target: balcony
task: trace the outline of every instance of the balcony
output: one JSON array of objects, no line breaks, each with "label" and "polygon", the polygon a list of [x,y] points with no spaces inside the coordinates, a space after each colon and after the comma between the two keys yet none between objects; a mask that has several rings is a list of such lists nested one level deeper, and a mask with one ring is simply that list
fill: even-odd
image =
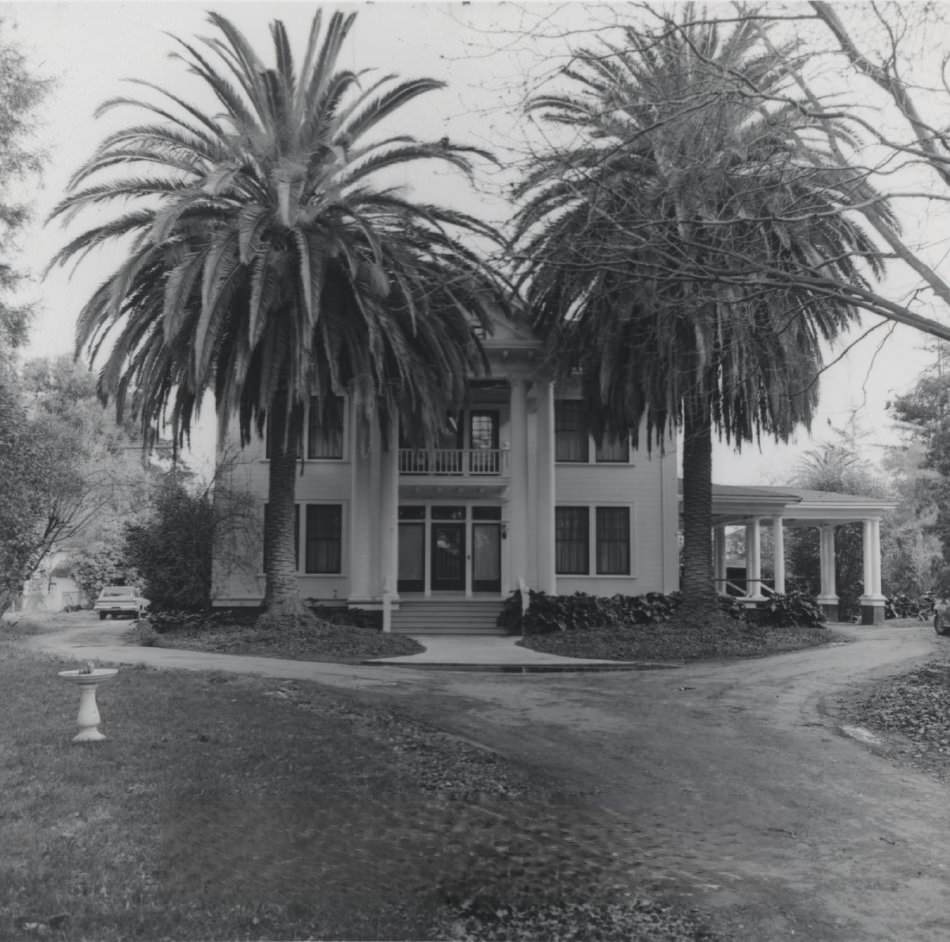
[{"label": "balcony", "polygon": [[508,476],[508,449],[471,449],[442,448],[433,450],[421,449],[399,449],[399,475],[410,475],[436,477],[469,478],[486,478]]}]

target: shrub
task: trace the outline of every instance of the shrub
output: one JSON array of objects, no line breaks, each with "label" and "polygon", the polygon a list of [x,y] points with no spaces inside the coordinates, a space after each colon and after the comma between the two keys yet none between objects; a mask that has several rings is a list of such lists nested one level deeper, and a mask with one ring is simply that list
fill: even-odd
[{"label": "shrub", "polygon": [[212,551],[214,536],[214,511],[209,494],[192,495],[185,487],[177,475],[171,474],[159,488],[154,496],[152,514],[146,523],[127,525],[125,536],[125,557],[143,578],[143,594],[149,599],[153,611],[169,610],[202,612],[208,609],[210,602]]},{"label": "shrub", "polygon": [[[580,592],[569,595],[553,595],[529,590],[529,606],[522,615],[522,594],[516,590],[505,601],[496,623],[510,633],[536,634],[661,624],[673,620],[683,597],[677,592],[666,595],[656,592],[633,596],[619,594],[609,597],[599,597]],[[720,596],[720,610],[738,621],[748,621],[763,626],[815,626],[824,622],[824,614],[814,598],[800,591],[781,596],[775,596],[752,607],[736,598]]]},{"label": "shrub", "polygon": [[821,607],[814,597],[809,594],[801,592],[791,592],[785,595],[774,595],[763,601],[759,601],[755,607],[746,615],[748,619],[763,627],[818,627],[825,623],[826,617]]}]

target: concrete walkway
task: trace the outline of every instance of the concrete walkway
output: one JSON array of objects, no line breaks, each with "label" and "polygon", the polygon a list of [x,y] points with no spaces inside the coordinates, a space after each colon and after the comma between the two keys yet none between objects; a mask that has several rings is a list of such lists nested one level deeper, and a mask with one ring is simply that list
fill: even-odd
[{"label": "concrete walkway", "polygon": [[206,652],[166,647],[146,647],[125,643],[123,636],[130,626],[128,621],[91,622],[80,615],[64,617],[62,630],[30,636],[22,641],[26,647],[49,654],[84,661],[204,671],[222,671],[301,680],[309,679],[349,686],[369,686],[406,680],[406,669],[429,669],[523,673],[638,670],[677,666],[673,665],[560,657],[519,647],[514,637],[482,636],[420,636],[415,639],[427,649],[422,654],[366,660],[359,665]]}]

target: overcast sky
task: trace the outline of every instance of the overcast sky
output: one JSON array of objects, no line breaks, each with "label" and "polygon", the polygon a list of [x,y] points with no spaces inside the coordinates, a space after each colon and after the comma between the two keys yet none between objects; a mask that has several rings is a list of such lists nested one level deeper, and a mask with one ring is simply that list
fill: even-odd
[{"label": "overcast sky", "polygon": [[[312,3],[72,2],[59,3],[1,3],[0,12],[34,69],[57,83],[39,116],[38,142],[50,157],[40,190],[33,201],[37,222],[23,237],[24,262],[38,277],[31,291],[39,306],[27,355],[71,354],[76,313],[109,270],[109,256],[99,256],[70,276],[68,270],[55,270],[41,281],[39,275],[66,235],[58,225],[42,226],[43,219],[63,193],[69,177],[111,127],[134,114],[130,111],[96,122],[92,113],[103,100],[132,91],[123,78],[144,79],[185,94],[194,88],[180,64],[167,56],[175,46],[168,33],[185,38],[209,34],[205,11],[211,7],[236,22],[262,56],[270,58],[268,22],[281,18],[302,45],[315,7]],[[506,5],[478,2],[466,5],[381,3],[363,5],[342,59],[343,66],[389,70],[405,77],[432,76],[450,81],[450,89],[427,96],[404,111],[407,126],[419,137],[449,137],[494,149],[509,163],[516,154],[517,107],[525,92],[552,71],[566,47],[561,40],[538,48],[525,41],[523,33],[544,20],[576,36],[601,15],[582,5]],[[881,350],[876,349],[885,332],[879,331],[826,371],[822,384],[821,410],[813,427],[816,439],[829,438],[831,425],[845,426],[853,417],[879,441],[893,441],[883,406],[892,395],[910,387],[929,356],[920,349],[927,339],[906,328],[897,328]],[[717,449],[714,476],[721,483],[779,483],[787,480],[801,452],[814,444],[803,431],[789,447],[747,445],[739,456],[724,448]],[[498,223],[507,207],[499,192],[505,176],[485,170],[482,193],[472,196],[461,179],[442,173],[425,179],[426,195],[483,212]],[[203,431],[195,449],[204,460],[213,452],[209,431]]]}]

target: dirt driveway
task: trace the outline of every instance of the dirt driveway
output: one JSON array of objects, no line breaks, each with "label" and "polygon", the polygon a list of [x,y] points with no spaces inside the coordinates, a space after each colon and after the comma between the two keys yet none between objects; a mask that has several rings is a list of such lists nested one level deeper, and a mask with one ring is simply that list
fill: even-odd
[{"label": "dirt driveway", "polygon": [[855,643],[737,663],[628,674],[513,677],[509,675],[459,674],[417,675],[426,691],[399,686],[411,711],[437,725],[564,776],[603,814],[624,870],[657,890],[710,913],[725,937],[740,940],[941,940],[950,939],[950,794],[937,781],[891,763],[842,733],[835,718],[825,711],[835,692],[871,677],[895,673],[933,654],[939,642],[925,625],[919,628],[854,629]]},{"label": "dirt driveway", "polygon": [[[835,697],[850,686],[908,669],[950,645],[925,627],[850,630],[853,643],[747,661],[625,673],[517,675],[275,662],[265,658],[224,658],[213,667],[312,681],[345,689],[353,696],[386,700],[431,724],[551,773],[564,783],[568,814],[594,821],[616,856],[610,878],[639,885],[709,913],[724,938],[754,942],[793,939],[827,942],[946,942],[950,935],[950,793],[938,781],[885,759],[868,746],[842,734],[832,711]],[[147,660],[160,667],[187,666],[186,651],[104,647],[94,653],[104,659]]]}]

